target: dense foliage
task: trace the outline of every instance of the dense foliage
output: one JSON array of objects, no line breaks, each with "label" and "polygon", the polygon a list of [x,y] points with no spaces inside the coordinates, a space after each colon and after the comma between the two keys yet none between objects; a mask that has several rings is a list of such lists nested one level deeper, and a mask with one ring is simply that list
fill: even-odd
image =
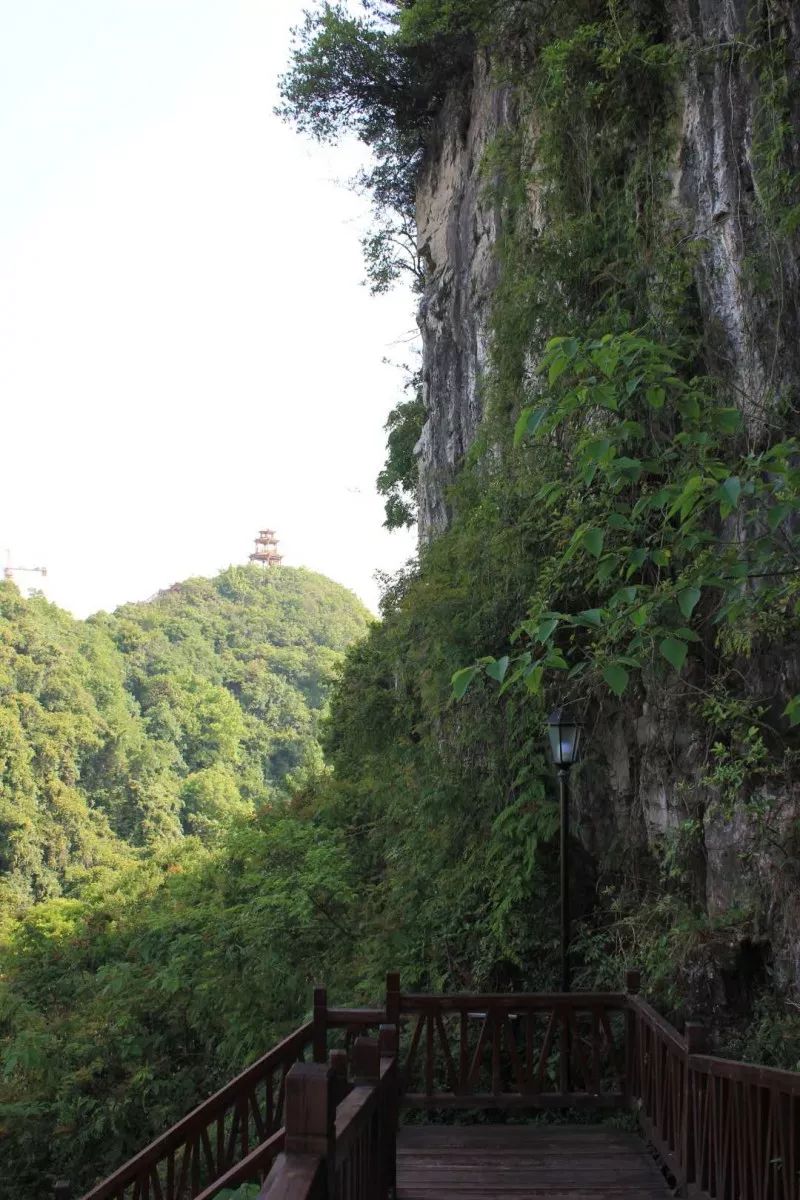
[{"label": "dense foliage", "polygon": [[192,579],[141,603],[78,622],[39,596],[25,601],[11,583],[0,584],[0,1042],[0,1175],[17,1198],[35,1190],[49,1169],[66,1169],[77,1184],[129,1152],[229,1068],[253,1053],[303,1007],[310,963],[325,954],[340,931],[337,913],[349,894],[347,869],[335,835],[323,838],[286,818],[286,787],[319,762],[318,728],[335,668],[346,646],[366,630],[369,616],[353,595],[319,575],[293,568],[231,567],[212,580]]},{"label": "dense foliage", "polygon": [[[374,112],[407,135],[411,119],[423,147],[431,137],[430,118],[414,97],[470,88],[455,62],[460,48],[483,48],[514,97],[514,119],[489,146],[483,165],[486,193],[499,211],[499,282],[493,297],[489,370],[480,382],[485,420],[449,498],[452,526],[386,594],[384,621],[350,659],[333,707],[329,754],[335,775],[320,782],[316,802],[352,817],[373,865],[376,909],[410,914],[394,956],[420,964],[433,982],[552,982],[553,927],[547,903],[554,813],[538,730],[552,701],[574,700],[598,729],[624,705],[631,725],[644,706],[688,726],[706,760],[693,791],[675,789],[677,826],[662,842],[628,841],[583,872],[588,896],[580,934],[583,980],[613,983],[625,958],[641,961],[661,1002],[719,1005],[719,973],[732,967],[731,950],[764,926],[769,901],[745,903],[710,917],[702,888],[704,819],[721,813],[737,823],[751,859],[771,856],[779,886],[790,888],[799,832],[791,801],[798,750],[789,729],[800,715],[792,664],[797,643],[798,488],[795,396],[778,390],[772,373],[756,396],[739,393],[713,321],[703,319],[695,279],[704,239],[683,222],[673,194],[681,77],[743,66],[758,83],[753,148],[755,228],[748,246],[746,287],[770,319],[764,330],[765,359],[775,361],[780,335],[780,298],[790,286],[800,185],[792,161],[789,25],[779,3],[749,13],[747,34],[724,44],[675,41],[662,5],[650,1],[492,4],[415,0],[369,26],[409,73],[375,111],[360,79],[317,91],[298,58],[289,79],[309,86],[292,115],[331,134],[335,100],[366,129]],[[416,52],[445,44],[433,78],[417,68]],[[391,428],[386,479],[403,461]],[[306,48],[326,25],[326,9],[306,26]],[[763,1035],[764,1055],[782,1040]],[[454,705],[442,680],[454,674]]]},{"label": "dense foliage", "polygon": [[[700,886],[704,822],[715,809],[748,833],[751,857],[775,862],[775,888],[795,887],[800,833],[790,802],[799,752],[790,729],[798,681],[777,672],[797,645],[797,457],[792,396],[735,394],[712,330],[702,323],[693,269],[700,249],[670,205],[677,81],[691,54],[706,68],[740,54],[762,85],[752,151],[765,244],[752,246],[753,283],[767,298],[785,288],[799,190],[786,147],[791,128],[781,13],[769,2],[740,45],[684,46],[671,40],[656,0],[368,1],[357,18],[344,4],[319,4],[302,29],[283,89],[285,114],[318,138],[355,132],[375,153],[375,169],[362,178],[379,210],[370,273],[379,288],[398,270],[391,245],[412,233],[414,181],[443,97],[468,87],[476,47],[484,48],[513,94],[517,119],[487,149],[484,187],[502,218],[482,428],[449,496],[452,525],[385,589],[382,621],[351,647],[333,688],[320,761],[315,738],[337,652],[366,628],[362,613],[329,584],[302,573],[233,570],[82,624],[5,588],[0,663],[0,790],[5,920],[1,989],[0,1174],[18,1196],[38,1194],[50,1173],[86,1182],[121,1159],[301,1017],[315,978],[351,1004],[379,998],[385,968],[400,969],[408,986],[549,988],[557,984],[557,812],[542,740],[542,718],[553,700],[576,700],[600,732],[621,712],[630,726],[648,704],[678,707],[702,750],[704,773],[672,798],[679,821],[660,842],[622,836],[594,860],[576,844],[576,985],[617,986],[624,963],[642,965],[652,996],[676,1013],[691,996],[720,1018],[716,982],[746,938],[758,935],[771,896],[710,915]],[[800,1069],[798,1021],[781,1006],[765,970],[728,1042],[750,1056]],[[390,526],[412,519],[416,442],[426,413],[416,394],[389,417],[389,461],[379,481]]]}]

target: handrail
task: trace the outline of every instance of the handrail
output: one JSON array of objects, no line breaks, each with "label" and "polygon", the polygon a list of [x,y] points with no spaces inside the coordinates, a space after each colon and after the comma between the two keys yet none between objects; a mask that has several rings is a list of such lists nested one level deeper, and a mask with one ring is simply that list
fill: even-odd
[{"label": "handrail", "polygon": [[395,992],[387,1002],[387,1012],[411,1019],[401,1070],[402,1103],[408,1108],[485,1108],[622,1107],[626,1099],[624,1014],[627,996],[621,992],[575,993],[488,993],[435,995]]},{"label": "handrail", "polygon": [[354,1086],[347,1096],[337,1107],[335,1137],[337,1169],[344,1164],[365,1124],[369,1121],[388,1089],[396,1086],[396,1060],[392,1057],[381,1058],[379,1080],[371,1085],[363,1084]]},{"label": "handrail", "polygon": [[[87,1193],[83,1200],[212,1200],[221,1190],[268,1178],[261,1196],[274,1200],[326,1200],[337,1187],[337,1200],[377,1200],[389,1192],[393,1170],[398,1107],[524,1109],[561,1107],[634,1108],[645,1137],[675,1180],[679,1194],[731,1200],[800,1200],[800,1073],[718,1058],[705,1052],[702,1027],[689,1021],[683,1035],[639,995],[639,972],[627,972],[626,991],[586,993],[472,993],[441,995],[401,991],[397,973],[388,975],[385,1008],[328,1007],[325,989],[315,989],[313,1017]],[[287,1088],[311,1049],[314,1062],[303,1065],[302,1078],[324,1075],[329,1125],[310,1140],[311,1153],[291,1134]],[[334,1067],[326,1066],[331,1032],[347,1049],[330,1052]],[[360,1035],[381,1026],[379,1042]]]},{"label": "handrail", "polygon": [[633,1020],[633,1072],[631,1098],[638,1111],[641,1128],[676,1181],[679,1196],[697,1195],[724,1200],[800,1200],[800,1075],[780,1069],[738,1062],[703,1054],[703,1027],[688,1022],[683,1038],[651,1006],[634,995],[628,999]]},{"label": "handrail", "polygon": [[800,1097],[800,1074],[778,1068],[741,1062],[714,1056],[697,1054],[690,1057],[690,1068],[699,1074],[707,1074],[722,1078],[734,1079],[755,1086],[774,1089],[787,1094]]},{"label": "handrail", "polygon": [[281,1128],[259,1145],[237,1164],[215,1180],[198,1195],[194,1200],[212,1200],[221,1190],[234,1188],[258,1176],[267,1176],[267,1169],[284,1149],[285,1139],[285,1129]]},{"label": "handrail", "polygon": [[[164,1200],[182,1200],[185,1196],[199,1197],[204,1176],[210,1174],[218,1178],[224,1174],[237,1152],[245,1159],[250,1151],[251,1132],[261,1144],[278,1130],[282,1110],[284,1081],[290,1067],[311,1043],[312,1023],[308,1022],[296,1030],[207,1099],[84,1196],[83,1200],[122,1200],[128,1188],[138,1189],[139,1195],[162,1194]],[[254,1091],[263,1084],[267,1085],[264,1107],[260,1106]],[[280,1073],[277,1096],[273,1095],[275,1073]],[[211,1137],[208,1129],[216,1125]]]},{"label": "handrail", "polygon": [[287,1079],[286,1149],[273,1166],[258,1200],[387,1200],[394,1190],[397,1116],[397,1093],[396,1030],[383,1025],[380,1040],[359,1038],[350,1067],[361,1075],[336,1106],[337,1079],[333,1068],[317,1063],[292,1070]]},{"label": "handrail", "polygon": [[555,1004],[566,1007],[583,1008],[592,1005],[605,1005],[622,1009],[626,1002],[626,994],[621,992],[561,992],[557,993],[454,993],[444,994],[422,993],[400,993],[400,1011],[405,1014],[432,1009],[440,1011],[459,1011],[464,1008],[479,1009],[491,1007],[512,1011],[517,1009],[532,1010],[548,1010]]}]

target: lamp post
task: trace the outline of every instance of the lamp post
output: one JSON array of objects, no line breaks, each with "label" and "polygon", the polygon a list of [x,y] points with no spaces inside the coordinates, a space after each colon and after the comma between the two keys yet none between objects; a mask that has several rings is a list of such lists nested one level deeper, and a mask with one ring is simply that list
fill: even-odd
[{"label": "lamp post", "polygon": [[570,934],[568,851],[569,827],[569,771],[578,758],[578,751],[582,725],[566,715],[562,708],[553,711],[548,718],[548,731],[553,761],[558,772],[560,800],[560,871],[561,911],[561,991],[570,992],[569,946]]}]

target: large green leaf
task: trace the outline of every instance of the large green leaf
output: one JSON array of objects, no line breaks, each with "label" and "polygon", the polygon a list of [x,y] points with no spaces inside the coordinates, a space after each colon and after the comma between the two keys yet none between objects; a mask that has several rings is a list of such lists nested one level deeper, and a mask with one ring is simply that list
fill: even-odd
[{"label": "large green leaf", "polygon": [[692,613],[701,596],[701,590],[694,586],[683,589],[678,595],[678,604],[683,615],[688,619]]},{"label": "large green leaf", "polygon": [[526,436],[533,436],[549,410],[545,407],[526,407],[522,411],[516,423],[514,435],[514,444],[519,445]]},{"label": "large green leaf", "polygon": [[742,425],[742,414],[737,408],[724,408],[723,409],[715,410],[713,414],[713,420],[719,430],[726,434],[734,434],[738,432]]},{"label": "large green leaf", "polygon": [[510,660],[508,655],[505,655],[500,658],[486,665],[486,674],[499,682],[502,682],[507,672]]},{"label": "large green leaf", "polygon": [[602,610],[596,608],[594,609],[584,610],[580,612],[573,618],[576,623],[598,627],[602,626],[603,622],[603,614]]},{"label": "large green leaf", "polygon": [[584,546],[594,557],[599,558],[602,552],[604,540],[604,534],[599,528],[591,527],[583,535],[582,541]]},{"label": "large green leaf", "polygon": [[621,696],[626,689],[629,681],[629,673],[624,667],[618,664],[610,664],[604,668],[602,673],[604,679],[615,695]]},{"label": "large green leaf", "polygon": [[552,635],[559,622],[557,617],[548,617],[541,621],[536,628],[534,636],[537,641],[544,643]]},{"label": "large green leaf", "polygon": [[793,511],[793,506],[787,503],[781,503],[769,509],[767,517],[768,523],[770,530],[774,532]]},{"label": "large green leaf", "polygon": [[738,476],[731,476],[724,481],[720,486],[720,514],[724,517],[728,515],[737,507],[742,488],[741,481]]},{"label": "large green leaf", "polygon": [[463,668],[454,673],[451,680],[453,696],[457,699],[461,699],[466,692],[479,669],[478,665],[469,667]]},{"label": "large green leaf", "polygon": [[673,637],[668,637],[659,642],[659,649],[664,658],[678,671],[682,670],[687,654],[688,647],[686,643]]}]

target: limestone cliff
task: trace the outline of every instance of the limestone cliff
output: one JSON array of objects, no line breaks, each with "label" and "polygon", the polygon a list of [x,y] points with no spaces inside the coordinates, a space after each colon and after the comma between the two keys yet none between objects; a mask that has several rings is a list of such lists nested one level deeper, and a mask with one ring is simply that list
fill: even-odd
[{"label": "limestone cliff", "polygon": [[488,60],[482,55],[476,59],[471,87],[451,93],[443,108],[418,188],[417,219],[420,257],[426,267],[427,281],[418,317],[423,343],[423,393],[428,415],[418,449],[420,463],[419,530],[422,541],[442,531],[449,524],[445,491],[476,435],[482,413],[480,386],[486,363],[490,306],[498,270],[495,252],[499,215],[486,196],[481,162],[488,143],[511,118],[513,107],[510,89],[492,84]]},{"label": "limestone cliff", "polygon": [[[684,254],[691,255],[706,369],[724,379],[754,438],[772,413],[796,403],[800,368],[800,262],[796,238],[776,236],[765,219],[753,143],[765,90],[751,61],[733,50],[750,38],[751,0],[667,0],[667,37],[687,50],[675,92],[677,113],[669,175],[669,209]],[[700,824],[693,885],[711,920],[736,910],[749,913],[749,936],[732,935],[726,963],[722,933],[714,966],[696,976],[696,1001],[734,1004],[740,989],[736,974],[769,966],[785,981],[800,983],[800,902],[795,869],[779,836],[772,851],[755,833],[752,818],[727,811],[699,781],[712,750],[691,706],[691,683],[668,686],[645,678],[636,703],[603,702],[591,715],[592,762],[577,802],[582,838],[597,862],[613,851],[648,850],[668,831],[692,820]],[[417,190],[419,245],[428,273],[419,318],[424,350],[423,377],[428,417],[418,447],[420,540],[427,541],[449,525],[447,491],[475,437],[482,418],[482,382],[490,352],[491,308],[498,277],[499,211],[487,196],[481,167],[484,149],[499,129],[512,128],[521,119],[512,88],[496,81],[487,58],[480,54],[469,86],[447,97]],[[793,160],[785,169],[798,170],[800,10],[788,1],[772,8],[790,31],[784,54],[790,79]],[[750,661],[745,669],[762,685],[774,678],[776,697],[800,686],[797,659],[778,646],[768,660]],[[776,797],[775,832],[786,833],[800,812],[800,795],[789,787]],[[774,286],[765,288],[752,267],[755,260],[770,262]],[[533,187],[529,205],[537,211],[539,200]]]}]

